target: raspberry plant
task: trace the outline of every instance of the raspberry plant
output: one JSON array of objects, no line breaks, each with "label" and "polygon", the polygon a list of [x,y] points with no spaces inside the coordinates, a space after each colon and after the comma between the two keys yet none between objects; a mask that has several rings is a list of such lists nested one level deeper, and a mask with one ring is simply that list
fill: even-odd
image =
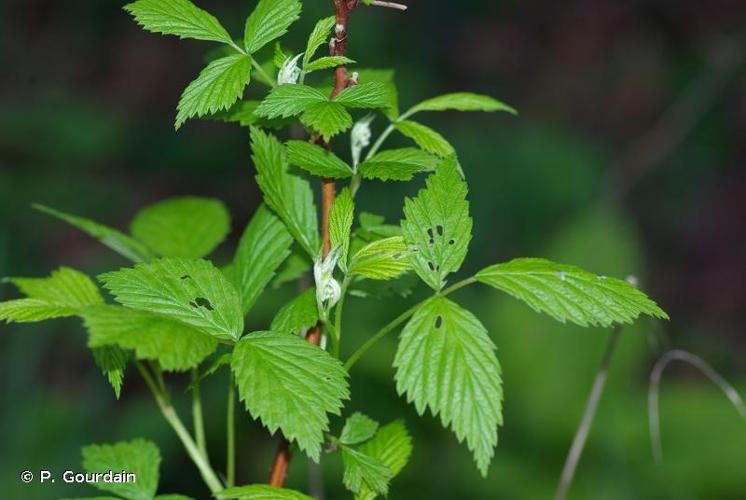
[{"label": "raspberry plant", "polygon": [[[107,304],[97,284],[82,272],[62,266],[45,278],[8,278],[25,297],[0,303],[0,318],[10,322],[33,322],[68,316],[81,317],[94,359],[119,398],[127,365],[133,365],[151,389],[161,413],[176,433],[212,495],[219,499],[301,499],[310,497],[282,487],[293,447],[318,463],[323,452],[342,454],[344,486],[359,500],[388,494],[390,480],[406,465],[413,441],[400,419],[383,425],[360,413],[345,415],[350,367],[379,340],[403,327],[394,361],[396,390],[422,414],[432,413],[468,447],[481,474],[486,476],[502,422],[502,388],[496,347],[478,318],[451,298],[457,290],[478,283],[501,291],[562,322],[604,326],[632,322],[641,314],[665,318],[665,313],[632,284],[540,258],[520,258],[492,265],[465,279],[453,281],[467,254],[472,232],[466,177],[472,165],[463,169],[453,147],[441,134],[412,118],[449,110],[514,113],[509,106],[489,96],[460,92],[429,98],[400,113],[392,70],[353,70],[357,63],[347,56],[347,20],[351,11],[367,6],[400,7],[386,2],[334,0],[335,15],[317,21],[302,52],[288,52],[278,41],[301,14],[301,0],[260,0],[246,20],[243,40],[235,40],[212,15],[186,0],[139,0],[124,7],[145,30],[222,44],[221,51],[183,92],[177,106],[176,130],[193,118],[217,119],[248,127],[257,182],[264,198],[242,235],[232,261],[218,264],[206,259],[230,232],[229,212],[219,200],[192,197],[172,198],[145,208],[134,217],[128,234],[88,219],[38,205],[38,209],[84,231],[134,264],[96,277],[116,302]],[[138,473],[136,485],[95,485],[124,499],[187,498],[180,495],[157,495],[159,452],[153,443],[140,440],[83,447],[83,465],[87,471],[124,470]],[[235,485],[235,392],[250,416],[281,437],[268,485]],[[382,327],[347,359],[340,359],[343,338],[369,335],[343,323],[345,299],[372,300],[390,294],[406,295],[421,281],[432,294]],[[205,436],[199,383],[222,371],[229,371],[226,470],[221,475],[212,467]],[[405,201],[399,225],[357,207],[356,195],[365,182],[407,182],[424,177],[425,187]],[[244,320],[267,285],[299,280],[310,273],[314,284],[280,309],[265,331],[245,331]],[[166,374],[190,372],[194,429],[189,431],[171,404]],[[411,148],[384,149],[388,136],[398,133],[414,141]],[[351,157],[339,157],[332,146],[349,133]],[[313,188],[314,177],[322,183],[320,230]],[[373,117],[389,123],[372,142]],[[346,416],[340,429],[331,429],[329,415]],[[266,90],[262,101],[243,99],[248,84],[255,96]],[[330,87],[322,70],[334,69],[334,83]],[[316,55],[328,43],[330,55]]]}]

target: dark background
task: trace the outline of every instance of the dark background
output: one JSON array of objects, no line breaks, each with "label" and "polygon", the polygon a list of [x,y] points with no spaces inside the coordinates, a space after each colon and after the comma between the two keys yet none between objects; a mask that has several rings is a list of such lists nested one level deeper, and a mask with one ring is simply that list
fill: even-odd
[{"label": "dark background", "polygon": [[[691,368],[675,365],[664,376],[661,405],[664,464],[653,465],[647,431],[647,382],[653,362],[668,347],[686,348],[704,357],[743,393],[746,388],[744,316],[746,309],[746,91],[743,67],[746,3],[737,0],[620,2],[607,0],[534,1],[411,1],[408,13],[377,9],[355,11],[350,23],[350,56],[370,67],[396,67],[402,108],[445,91],[469,90],[491,94],[519,108],[521,116],[441,113],[418,118],[443,133],[457,148],[471,187],[474,238],[463,274],[514,256],[535,255],[580,265],[598,273],[622,277],[633,274],[673,319],[660,325],[644,319],[625,331],[570,498],[746,499],[746,426],[719,391]],[[128,263],[79,232],[29,209],[37,201],[124,229],[137,209],[170,195],[196,194],[224,199],[234,215],[232,238],[215,257],[224,263],[260,197],[253,177],[247,131],[231,124],[193,120],[174,133],[175,104],[182,89],[200,71],[213,44],[145,33],[122,11],[120,2],[95,1],[4,0],[0,12],[0,275],[43,276],[62,263],[93,275]],[[482,318],[497,346],[504,373],[505,421],[488,479],[481,480],[466,449],[430,415],[420,418],[395,392],[392,366],[394,335],[354,367],[351,410],[360,410],[383,422],[404,416],[416,442],[411,463],[393,483],[390,498],[550,498],[609,332],[558,324],[487,288],[472,288],[454,297]],[[209,496],[134,370],[128,371],[122,398],[118,403],[85,349],[85,334],[76,318],[30,325],[0,325],[0,497],[21,499],[96,494],[92,488],[24,486],[17,477],[22,469],[80,469],[80,446],[142,436],[156,441],[163,455],[161,491]],[[276,442],[242,411],[239,418],[239,482],[264,482]],[[401,301],[348,301],[346,354],[402,309]],[[207,423],[215,465],[223,468],[224,372],[206,384]],[[415,193],[418,185],[365,184],[359,203],[397,222],[403,196]],[[332,12],[331,0],[308,2],[284,46],[299,52],[316,19]],[[255,2],[202,0],[198,5],[213,12],[235,36]],[[268,293],[249,318],[249,326],[265,327],[280,304],[294,293],[291,286]],[[323,461],[328,498],[344,497],[338,456]],[[305,460],[297,455],[288,484],[307,491]],[[171,377],[189,422],[184,378]],[[2,286],[0,298],[15,297],[11,286]],[[260,86],[250,86],[246,97],[258,97]]]}]

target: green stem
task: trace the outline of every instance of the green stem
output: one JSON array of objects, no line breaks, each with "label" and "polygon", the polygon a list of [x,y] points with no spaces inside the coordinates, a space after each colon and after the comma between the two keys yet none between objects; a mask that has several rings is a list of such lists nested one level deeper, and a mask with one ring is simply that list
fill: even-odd
[{"label": "green stem", "polygon": [[333,329],[336,337],[336,341],[332,347],[332,355],[339,359],[340,353],[341,335],[342,331],[341,324],[345,297],[349,286],[350,280],[346,274],[341,287],[341,292],[340,299],[336,307],[334,325]]},{"label": "green stem", "polygon": [[257,72],[261,75],[272,88],[276,87],[276,84],[273,78],[271,78],[256,60],[251,55],[250,57],[252,65]]},{"label": "green stem", "polygon": [[136,360],[136,366],[155,398],[161,412],[165,419],[173,429],[179,438],[191,459],[197,467],[204,481],[212,493],[214,494],[222,490],[223,486],[218,477],[204,457],[203,457],[191,436],[179,418],[175,410],[165,398],[154,379],[143,364]]},{"label": "green stem", "polygon": [[232,487],[235,483],[235,390],[233,384],[233,378],[231,373],[229,376],[229,390],[228,394],[226,423],[227,429],[227,447],[226,470],[226,487]]},{"label": "green stem", "polygon": [[385,140],[394,130],[396,124],[404,121],[413,115],[414,113],[412,109],[410,109],[398,117],[387,126],[371,147],[366,155],[364,160],[367,160],[377,153],[380,148]]},{"label": "green stem", "polygon": [[198,448],[205,459],[209,460],[206,443],[201,396],[199,384],[199,373],[195,367],[192,371],[192,408],[194,431]]}]

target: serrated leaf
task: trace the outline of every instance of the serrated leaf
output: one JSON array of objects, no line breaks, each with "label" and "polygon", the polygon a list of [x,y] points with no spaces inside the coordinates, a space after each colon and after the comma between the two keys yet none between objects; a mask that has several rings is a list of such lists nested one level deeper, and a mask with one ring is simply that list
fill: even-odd
[{"label": "serrated leaf", "polygon": [[344,445],[354,445],[362,443],[368,440],[374,436],[378,428],[378,423],[369,417],[357,411],[347,418],[339,439],[339,442]]},{"label": "serrated leaf", "polygon": [[442,157],[446,157],[454,152],[454,148],[441,134],[430,128],[417,122],[406,120],[395,124],[395,128],[401,133],[412,140],[421,148],[429,152]]},{"label": "serrated leaf", "polygon": [[379,460],[347,446],[340,446],[344,467],[343,483],[347,489],[355,493],[360,492],[364,487],[381,494],[386,495],[388,491],[388,483],[392,476],[391,471]]},{"label": "serrated leaf", "polygon": [[175,35],[181,38],[188,38],[233,44],[232,38],[215,17],[186,0],[140,0],[124,6],[125,10],[130,13],[143,28],[149,31],[164,34]]},{"label": "serrated leaf", "polygon": [[474,315],[444,297],[435,296],[418,309],[403,330],[395,358],[397,390],[400,395],[406,394],[408,402],[413,403],[421,416],[428,407],[435,416],[439,415],[443,426],[452,428],[460,442],[465,438],[481,473],[485,476],[497,442],[497,427],[502,424],[502,393],[499,363],[495,355],[496,348],[487,335],[485,328]]},{"label": "serrated leaf", "polygon": [[316,208],[314,203],[313,192],[309,182],[288,172],[288,163],[286,149],[273,135],[264,133],[260,128],[251,128],[252,156],[257,172],[256,180],[265,198],[265,202],[282,220],[291,234],[312,259],[316,257],[319,249],[319,240]]},{"label": "serrated leaf", "polygon": [[351,116],[344,106],[336,101],[329,101],[319,102],[307,108],[301,116],[301,122],[308,127],[318,132],[327,143],[334,136],[350,128],[353,122]]},{"label": "serrated leaf", "polygon": [[278,69],[282,67],[285,62],[290,56],[284,52],[281,44],[279,41],[275,43],[272,62],[274,66]]},{"label": "serrated leaf", "polygon": [[351,86],[343,90],[335,97],[334,101],[340,103],[349,108],[386,108],[390,103],[386,87],[383,83],[375,81],[366,82]]},{"label": "serrated leaf", "polygon": [[251,485],[228,488],[218,492],[214,495],[217,500],[313,500],[313,498],[297,491],[283,488],[277,488],[262,484]]},{"label": "serrated leaf", "polygon": [[349,188],[344,188],[336,198],[331,208],[329,218],[329,225],[330,241],[332,248],[338,247],[342,250],[340,252],[339,265],[343,271],[347,269],[348,254],[349,250],[351,228],[354,215],[354,202]]},{"label": "serrated leaf", "polygon": [[368,298],[381,299],[391,297],[398,297],[405,298],[411,295],[414,288],[419,283],[419,279],[414,272],[404,272],[396,278],[385,280],[370,280],[362,278],[353,280],[348,292],[350,295],[362,298]]},{"label": "serrated leaf", "polygon": [[416,148],[403,148],[383,151],[364,161],[358,168],[364,178],[371,179],[407,181],[411,180],[416,173],[434,170],[440,162],[438,158],[426,152]]},{"label": "serrated leaf", "polygon": [[316,300],[315,289],[311,288],[302,293],[286,304],[280,309],[272,321],[270,329],[277,332],[284,332],[296,335],[305,330],[315,325],[318,321],[318,310]]},{"label": "serrated leaf", "polygon": [[233,282],[240,294],[243,314],[247,314],[263,291],[274,276],[277,269],[285,260],[290,253],[290,247],[293,241],[292,237],[281,220],[264,205],[260,205],[242,235],[233,262]]},{"label": "serrated leaf", "polygon": [[169,371],[183,371],[198,366],[204,359],[215,351],[217,343],[214,337],[186,325],[163,316],[112,305],[101,305],[84,309],[80,314],[89,333],[88,346],[94,348],[116,345],[124,349],[134,350],[136,359],[154,360],[159,362],[162,369]]},{"label": "serrated leaf", "polygon": [[274,87],[257,108],[254,112],[257,116],[268,118],[289,117],[299,115],[312,106],[327,101],[327,97],[318,90],[312,87],[301,84],[286,84]]},{"label": "serrated leaf", "polygon": [[127,352],[117,346],[103,346],[105,347],[94,348],[91,350],[95,362],[112,387],[116,398],[119,399],[123,383],[124,373],[129,356]]},{"label": "serrated leaf", "polygon": [[126,499],[133,500],[150,500],[155,496],[159,480],[160,453],[156,445],[149,441],[142,439],[136,439],[129,441],[122,441],[112,444],[92,444],[81,449],[83,466],[87,473],[101,473],[109,471],[124,471],[135,474],[136,481],[119,483],[102,481],[93,482],[88,484],[98,489],[116,494]]},{"label": "serrated leaf", "polygon": [[[397,475],[404,467],[409,459],[412,451],[412,440],[403,422],[399,421],[394,421],[380,428],[373,438],[364,443],[359,447],[359,451],[378,460],[390,469],[392,477]],[[356,500],[373,500],[378,495],[363,484],[360,491],[356,496]]]},{"label": "serrated leaf", "polygon": [[504,111],[513,114],[517,114],[516,110],[508,105],[489,96],[466,92],[458,92],[443,95],[428,99],[416,105],[410,110],[410,114],[422,111],[442,111],[447,110],[470,111],[483,111],[487,112]]},{"label": "serrated leaf", "polygon": [[147,264],[139,264],[132,268],[126,268],[100,275],[99,279],[121,305],[135,309],[163,315],[194,327],[219,339],[234,340],[239,338],[243,330],[243,317],[238,293],[221,271],[205,260],[189,260],[177,258],[162,258]]},{"label": "serrated leaf", "polygon": [[398,97],[398,92],[395,85],[394,78],[394,71],[386,69],[357,69],[359,76],[359,81],[364,82],[380,82],[385,86],[388,101],[386,106],[382,112],[392,121],[396,120],[399,116]]},{"label": "serrated leaf", "polygon": [[302,6],[300,0],[260,0],[255,8],[246,21],[244,35],[244,45],[247,52],[254,53],[273,40],[280,37],[286,33],[290,25],[299,18]]},{"label": "serrated leaf", "polygon": [[135,263],[149,260],[154,257],[144,244],[117,230],[88,219],[63,212],[38,204],[34,204],[33,208],[70,224],[96,239],[109,248]]},{"label": "serrated leaf", "polygon": [[290,164],[301,168],[314,175],[329,178],[337,178],[337,179],[350,177],[353,173],[351,167],[333,153],[322,147],[305,141],[295,140],[291,140],[286,143],[288,155],[288,160]]},{"label": "serrated leaf", "polygon": [[308,64],[304,66],[304,70],[306,73],[310,73],[314,71],[322,70],[355,63],[356,61],[344,56],[324,56],[308,63]]},{"label": "serrated leaf", "polygon": [[223,203],[215,199],[195,197],[173,197],[144,208],[136,215],[131,225],[132,234],[158,255],[167,257],[198,258],[208,255],[224,240],[230,230],[230,215]]},{"label": "serrated leaf", "polygon": [[449,274],[459,269],[466,255],[471,236],[472,220],[469,214],[469,204],[466,200],[467,187],[456,168],[455,157],[451,155],[426,182],[426,189],[420,190],[416,198],[406,198],[404,209],[405,219],[400,222],[406,244],[415,246],[418,250],[411,258],[412,266],[422,280],[437,291],[442,289]]},{"label": "serrated leaf", "polygon": [[375,240],[362,248],[353,256],[350,264],[348,274],[352,276],[359,275],[371,279],[389,279],[397,277],[410,268],[411,253],[408,249],[402,236],[393,237]]},{"label": "serrated leaf", "polygon": [[306,49],[303,58],[303,67],[306,72],[308,72],[307,67],[309,63],[319,47],[327,42],[327,38],[331,30],[335,23],[335,16],[331,16],[319,20],[316,24],[308,39]]},{"label": "serrated leaf", "polygon": [[236,344],[231,364],[240,395],[253,419],[259,418],[272,434],[279,428],[287,439],[296,441],[301,449],[315,461],[319,460],[324,432],[328,431],[328,413],[339,415],[344,399],[349,398],[347,375],[341,363],[323,350],[298,336],[268,331],[251,333]]},{"label": "serrated leaf", "polygon": [[529,305],[532,309],[549,314],[560,322],[570,321],[583,326],[594,325],[609,326],[615,323],[632,323],[641,313],[654,317],[668,319],[667,314],[662,310],[640,290],[627,281],[601,276],[587,272],[575,266],[560,264],[545,259],[535,258],[519,258],[507,262],[490,266],[478,272],[475,276],[477,280],[507,293]]}]

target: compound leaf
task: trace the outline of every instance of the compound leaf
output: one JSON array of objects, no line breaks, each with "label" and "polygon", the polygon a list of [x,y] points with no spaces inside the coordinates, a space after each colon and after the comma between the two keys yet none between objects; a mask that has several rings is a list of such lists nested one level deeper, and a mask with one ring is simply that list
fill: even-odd
[{"label": "compound leaf", "polygon": [[101,490],[113,493],[129,500],[150,500],[155,496],[159,480],[159,467],[161,460],[160,453],[156,445],[149,441],[142,439],[136,439],[129,441],[122,441],[112,444],[92,444],[81,449],[83,466],[86,472],[93,473],[102,473],[108,471],[120,472],[124,471],[135,474],[136,481],[118,483],[114,482],[98,481],[89,484]]},{"label": "compound leaf", "polygon": [[422,150],[415,148],[403,148],[383,151],[364,161],[358,168],[363,177],[370,179],[410,181],[416,173],[434,170],[440,162],[438,158]]},{"label": "compound leaf", "polygon": [[336,101],[325,101],[314,104],[307,108],[301,116],[301,122],[308,127],[318,132],[327,143],[330,138],[350,128],[353,122],[351,116],[342,104]]},{"label": "compound leaf", "polygon": [[117,399],[119,399],[123,382],[125,369],[129,356],[127,352],[117,346],[103,346],[105,347],[93,348],[92,351],[93,357],[96,364],[100,369],[113,389]]},{"label": "compound leaf", "polygon": [[335,15],[322,19],[317,22],[307,41],[307,46],[303,56],[303,67],[306,72],[308,72],[307,66],[320,46],[327,42],[327,38],[331,30],[335,23]]},{"label": "compound leaf", "polygon": [[421,148],[431,153],[442,157],[446,157],[454,152],[454,148],[441,134],[430,128],[417,122],[406,120],[395,124],[395,128],[401,133],[412,140]]},{"label": "compound leaf", "polygon": [[[372,439],[368,440],[358,448],[359,451],[378,460],[388,467],[393,477],[401,471],[408,461],[412,451],[412,440],[403,422],[399,421],[394,421],[380,428]],[[356,500],[372,500],[378,495],[364,484],[356,496]]]},{"label": "compound leaf", "polygon": [[327,97],[318,90],[312,87],[301,84],[285,84],[273,88],[270,92],[254,111],[255,115],[266,118],[276,118],[280,117],[284,118],[298,115],[308,109],[312,106],[327,101]]},{"label": "compound leaf", "polygon": [[375,435],[379,424],[369,417],[357,411],[347,418],[338,442],[344,445],[352,445],[359,444],[368,440]]},{"label": "compound leaf", "polygon": [[300,0],[260,0],[256,7],[247,19],[244,34],[244,45],[247,52],[253,53],[260,49],[268,43],[280,37],[286,33],[290,25],[299,18],[302,6]]},{"label": "compound leaf", "polygon": [[351,228],[354,215],[354,203],[349,188],[344,188],[336,198],[330,210],[329,223],[330,241],[332,248],[337,247],[341,248],[339,264],[344,271],[347,267],[348,253],[349,249]]},{"label": "compound leaf", "polygon": [[324,56],[313,61],[304,66],[304,70],[306,73],[310,73],[314,71],[322,70],[355,63],[355,61],[345,56]]},{"label": "compound leaf", "polygon": [[276,488],[268,485],[260,484],[227,488],[215,494],[216,500],[313,500],[313,498],[297,491],[283,488]]},{"label": "compound leaf", "polygon": [[164,34],[175,35],[181,38],[188,38],[233,44],[232,38],[215,17],[186,0],[140,0],[126,5],[123,8],[132,15],[138,24],[148,31]]},{"label": "compound leaf", "polygon": [[342,445],[341,451],[344,467],[343,482],[346,488],[356,494],[365,488],[380,494],[386,495],[388,491],[388,483],[392,476],[391,471],[379,460],[355,449]]},{"label": "compound leaf", "polygon": [[317,323],[319,318],[315,292],[315,289],[310,288],[292,300],[280,309],[272,321],[270,329],[277,332],[285,332],[296,335],[305,330],[313,326]]},{"label": "compound leaf", "polygon": [[407,248],[403,237],[398,236],[374,240],[362,248],[353,256],[349,269],[349,275],[358,275],[373,279],[389,279],[397,277],[410,268],[410,257],[411,253]]},{"label": "compound leaf", "polygon": [[333,153],[322,147],[305,141],[295,140],[291,140],[286,143],[289,164],[299,167],[316,176],[328,178],[346,178],[352,176],[353,172],[350,166]]},{"label": "compound leaf", "polygon": [[503,111],[513,114],[517,114],[516,110],[508,105],[489,96],[467,92],[457,92],[443,95],[428,99],[416,105],[410,110],[410,114],[422,111],[442,111],[447,110],[470,111],[484,111],[488,112]]}]

